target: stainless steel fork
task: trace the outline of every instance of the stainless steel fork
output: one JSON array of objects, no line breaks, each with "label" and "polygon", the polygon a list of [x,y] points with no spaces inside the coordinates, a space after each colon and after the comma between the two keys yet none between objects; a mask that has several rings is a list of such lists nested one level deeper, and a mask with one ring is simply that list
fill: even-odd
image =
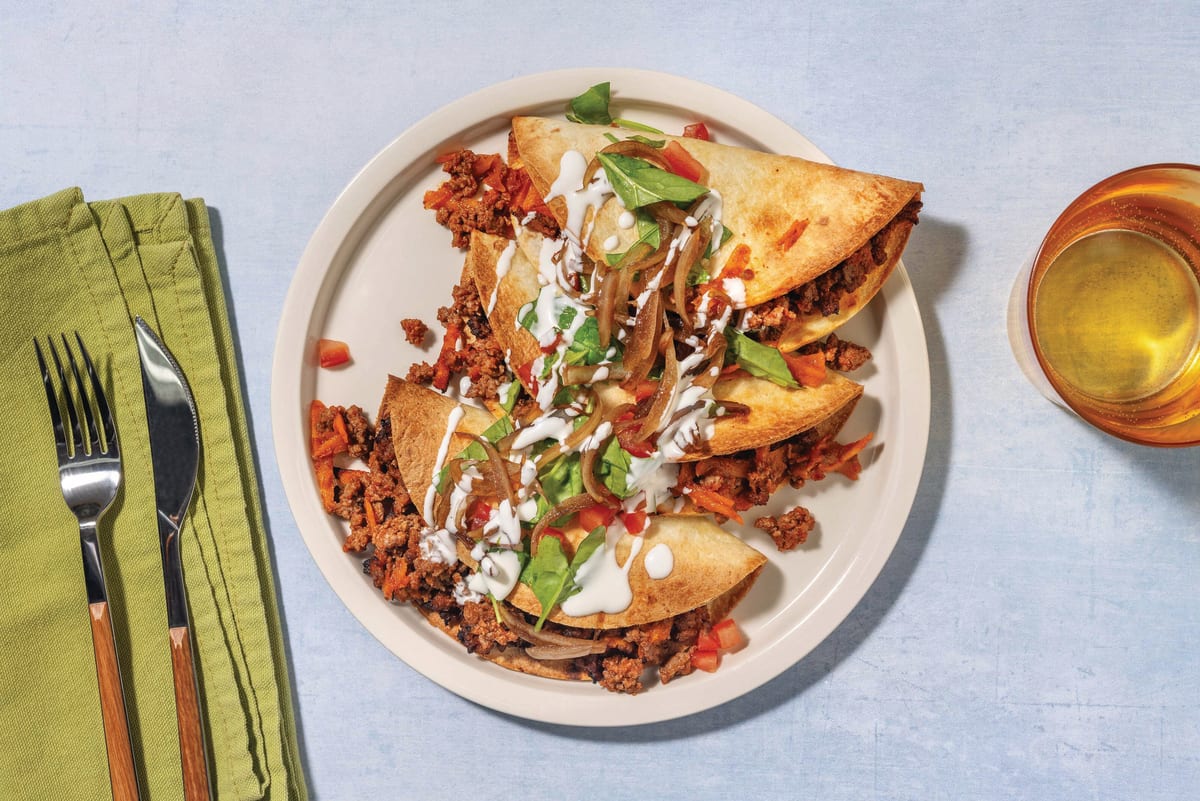
[{"label": "stainless steel fork", "polygon": [[[114,500],[121,482],[122,464],[115,424],[102,387],[82,339],[76,331],[75,338],[90,386],[90,396],[66,335],[61,337],[69,374],[65,370],[52,337],[46,340],[61,392],[56,388],[39,342],[34,341],[53,426],[61,484],[65,502],[78,519],[84,571],[112,792],[115,801],[137,800],[139,793],[123,690],[97,534],[98,522]],[[61,410],[66,408],[66,424]]]}]

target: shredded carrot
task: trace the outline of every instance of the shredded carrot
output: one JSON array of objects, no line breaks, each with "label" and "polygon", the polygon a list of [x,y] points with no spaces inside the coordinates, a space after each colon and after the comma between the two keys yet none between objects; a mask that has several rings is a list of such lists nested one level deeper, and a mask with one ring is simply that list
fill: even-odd
[{"label": "shredded carrot", "polygon": [[423,207],[430,210],[438,210],[444,207],[454,199],[455,195],[453,191],[446,185],[444,184],[436,189],[427,191],[423,197]]},{"label": "shredded carrot", "polygon": [[450,372],[449,360],[456,350],[458,341],[461,335],[460,328],[456,325],[449,325],[446,331],[435,367],[433,386],[440,391],[444,391],[448,387]]},{"label": "shredded carrot", "polygon": [[401,589],[407,584],[408,572],[408,566],[406,562],[401,559],[394,562],[386,573],[383,585],[381,589],[384,595],[387,600],[392,600],[397,590]]},{"label": "shredded carrot", "polygon": [[826,376],[826,364],[824,354],[819,351],[807,355],[781,354],[793,378],[804,387],[816,387],[824,383]]},{"label": "shredded carrot", "polygon": [[842,447],[841,452],[835,462],[828,467],[831,471],[841,473],[851,479],[857,479],[862,469],[857,457],[874,436],[870,433],[860,439]]},{"label": "shredded carrot", "polygon": [[739,523],[744,522],[734,505],[733,501],[720,494],[702,487],[692,486],[688,495],[696,505],[704,509],[734,520]]},{"label": "shredded carrot", "polygon": [[374,533],[378,524],[378,520],[375,512],[373,503],[368,499],[364,499],[364,509],[366,516],[368,528],[371,533]]},{"label": "shredded carrot", "polygon": [[784,234],[777,240],[776,245],[781,251],[786,252],[792,247],[804,232],[808,225],[808,219],[802,220],[795,220]]},{"label": "shredded carrot", "polygon": [[314,459],[314,468],[318,484],[318,488],[324,509],[328,512],[333,512],[335,505],[335,480],[332,456]]},{"label": "shredded carrot", "polygon": [[310,405],[310,449],[315,451],[317,447],[323,440],[319,432],[321,416],[327,408],[321,401],[314,399]]},{"label": "shredded carrot", "polygon": [[348,445],[349,443],[349,436],[346,424],[344,413],[333,414],[332,423],[334,431],[338,437]]}]

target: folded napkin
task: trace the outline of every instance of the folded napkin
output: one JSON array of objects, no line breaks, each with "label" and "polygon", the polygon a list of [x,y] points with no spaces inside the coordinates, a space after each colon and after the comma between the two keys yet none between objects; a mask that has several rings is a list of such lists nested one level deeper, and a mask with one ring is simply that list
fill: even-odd
[{"label": "folded napkin", "polygon": [[234,348],[205,204],[169,193],[90,203],[74,188],[0,213],[0,405],[6,421],[0,428],[0,583],[6,596],[0,614],[0,799],[102,799],[111,794],[76,522],[62,499],[49,414],[34,353],[33,338],[80,332],[104,383],[117,425],[124,465],[123,487],[100,525],[100,539],[139,776],[145,799],[182,799],[182,782],[153,481],[140,369],[131,319],[139,314],[157,330],[188,378],[197,406],[202,444],[199,481],[180,541],[217,800],[306,798],[273,580]]}]

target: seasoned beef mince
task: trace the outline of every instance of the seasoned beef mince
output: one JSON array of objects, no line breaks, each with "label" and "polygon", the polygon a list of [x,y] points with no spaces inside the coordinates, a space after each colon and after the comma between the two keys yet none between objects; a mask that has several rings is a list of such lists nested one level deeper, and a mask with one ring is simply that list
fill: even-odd
[{"label": "seasoned beef mince", "polygon": [[874,267],[884,263],[888,256],[885,245],[888,237],[895,226],[902,224],[916,225],[922,202],[915,197],[885,226],[861,247],[839,264],[809,282],[786,293],[747,310],[744,325],[747,329],[756,332],[762,341],[773,341],[779,338],[787,324],[798,317],[817,312],[826,317],[840,312],[840,298],[861,286]]},{"label": "seasoned beef mince", "polygon": [[[488,655],[506,648],[525,648],[527,644],[522,637],[499,621],[490,602],[457,602],[455,589],[463,584],[469,571],[463,562],[452,565],[427,558],[420,547],[424,525],[414,503],[399,478],[391,437],[390,417],[385,416],[372,428],[358,407],[330,407],[328,416],[344,413],[355,444],[361,448],[368,470],[337,469],[334,513],[350,522],[350,532],[343,544],[345,551],[365,554],[364,569],[387,600],[412,604],[439,617],[448,627],[457,628],[458,638],[471,654]],[[693,671],[691,656],[700,634],[710,623],[705,609],[698,609],[655,623],[597,633],[546,622],[542,630],[573,637],[599,636],[607,647],[602,653],[573,659],[572,673],[588,677],[613,692],[640,693],[648,672],[657,671],[659,681],[664,683]],[[522,616],[526,625],[533,625],[535,619],[512,608],[507,613]]]}]

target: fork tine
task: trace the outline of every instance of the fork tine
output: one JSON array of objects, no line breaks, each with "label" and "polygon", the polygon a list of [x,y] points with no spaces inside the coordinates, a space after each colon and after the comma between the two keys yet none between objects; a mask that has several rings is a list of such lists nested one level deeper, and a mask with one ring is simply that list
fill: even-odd
[{"label": "fork tine", "polygon": [[59,399],[53,383],[41,348],[35,337],[34,342],[36,354],[42,377],[51,417],[56,444],[61,449],[65,450],[67,446],[66,434],[61,413]]},{"label": "fork tine", "polygon": [[63,400],[67,409],[71,432],[70,446],[72,455],[76,455],[82,452],[84,442],[79,419],[70,386],[52,337],[48,337],[48,344],[52,358],[54,362],[63,394]]},{"label": "fork tine", "polygon": [[103,389],[89,354],[77,330],[75,336],[92,388],[104,436],[104,445],[107,450],[112,450],[118,448],[117,434],[114,420]]},{"label": "fork tine", "polygon": [[99,452],[101,445],[99,433],[91,404],[74,355],[65,334],[61,334],[62,342],[74,381],[75,392],[71,393],[79,407],[80,413],[84,426],[83,435],[86,439],[86,453],[90,455]]}]

